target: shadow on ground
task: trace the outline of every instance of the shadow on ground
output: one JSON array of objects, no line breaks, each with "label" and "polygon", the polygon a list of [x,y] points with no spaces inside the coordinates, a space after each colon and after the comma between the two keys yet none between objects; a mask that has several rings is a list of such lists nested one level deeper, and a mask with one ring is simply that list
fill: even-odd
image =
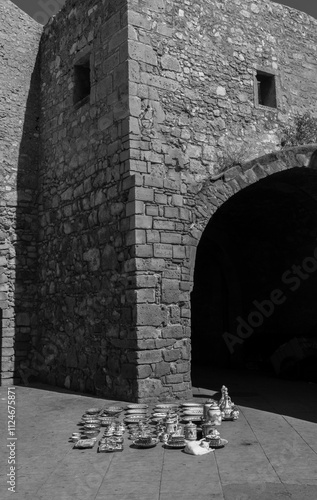
[{"label": "shadow on ground", "polygon": [[219,398],[222,385],[227,386],[233,402],[237,405],[295,418],[315,423],[317,423],[317,384],[313,382],[286,380],[281,380],[268,373],[257,371],[237,369],[227,369],[213,368],[210,362],[210,366],[196,365],[192,366],[192,383],[194,388],[193,395],[200,398],[206,397],[206,399],[210,398],[210,391],[216,391],[215,399]]}]

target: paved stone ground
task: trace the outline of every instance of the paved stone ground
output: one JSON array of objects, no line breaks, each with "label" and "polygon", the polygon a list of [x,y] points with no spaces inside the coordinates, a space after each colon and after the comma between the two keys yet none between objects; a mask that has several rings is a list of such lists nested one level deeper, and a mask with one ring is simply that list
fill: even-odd
[{"label": "paved stone ground", "polygon": [[282,381],[251,373],[197,371],[194,380],[198,385],[194,390],[193,401],[202,402],[219,390],[222,384],[227,385],[233,400],[240,408],[240,419],[235,422],[224,422],[220,428],[221,435],[229,441],[228,446],[201,457],[190,456],[179,450],[166,450],[159,444],[154,448],[146,450],[130,448],[131,441],[126,439],[124,452],[109,454],[97,454],[97,447],[91,450],[74,450],[67,439],[77,429],[76,424],[86,409],[94,405],[103,406],[113,402],[47,387],[16,387],[17,419],[17,493],[8,493],[7,479],[9,450],[7,446],[7,387],[2,387],[0,392],[2,433],[0,499],[37,500],[214,500],[317,500],[317,385],[303,382]]}]

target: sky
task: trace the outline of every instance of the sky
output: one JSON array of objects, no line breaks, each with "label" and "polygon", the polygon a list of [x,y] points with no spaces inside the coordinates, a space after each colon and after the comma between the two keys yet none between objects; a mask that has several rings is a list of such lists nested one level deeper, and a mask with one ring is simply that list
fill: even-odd
[{"label": "sky", "polygon": [[[51,14],[56,14],[61,7],[65,2],[65,0],[10,0],[42,24],[45,24],[50,16]],[[307,13],[316,18],[317,18],[317,0],[281,0],[274,3],[280,3],[297,9]]]}]

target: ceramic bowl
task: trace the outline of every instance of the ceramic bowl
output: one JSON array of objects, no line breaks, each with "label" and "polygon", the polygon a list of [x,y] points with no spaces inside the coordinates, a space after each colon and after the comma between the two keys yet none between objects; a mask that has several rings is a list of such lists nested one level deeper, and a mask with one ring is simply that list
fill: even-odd
[{"label": "ceramic bowl", "polygon": [[147,409],[148,407],[148,405],[144,404],[130,404],[126,405],[126,407],[127,410],[138,409]]},{"label": "ceramic bowl", "polygon": [[123,408],[118,406],[110,406],[103,409],[103,414],[111,415],[115,415],[121,413],[123,410]]},{"label": "ceramic bowl", "polygon": [[100,419],[91,418],[89,419],[84,419],[84,424],[87,425],[85,424],[89,425],[87,424],[95,425],[99,425],[100,427],[101,423]]},{"label": "ceramic bowl", "polygon": [[95,415],[100,413],[101,409],[97,408],[91,408],[87,410],[86,409],[86,414],[91,415]]},{"label": "ceramic bowl", "polygon": [[95,429],[87,430],[85,428],[84,433],[87,437],[88,438],[93,438],[97,436],[98,436],[99,432],[100,432],[99,429]]}]

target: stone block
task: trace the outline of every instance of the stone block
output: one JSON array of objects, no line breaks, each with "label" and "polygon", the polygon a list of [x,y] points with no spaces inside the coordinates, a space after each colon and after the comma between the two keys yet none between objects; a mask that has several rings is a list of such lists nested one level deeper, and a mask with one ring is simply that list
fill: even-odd
[{"label": "stone block", "polygon": [[162,394],[164,388],[163,387],[161,380],[157,379],[147,378],[148,379],[143,379],[138,382],[138,398],[144,400],[144,401],[149,400],[156,398]]},{"label": "stone block", "polygon": [[179,374],[174,374],[170,375],[167,375],[165,380],[167,384],[179,384],[184,382],[183,375]]},{"label": "stone block", "polygon": [[176,360],[180,359],[181,355],[181,350],[179,349],[167,349],[163,351],[163,359],[168,362],[176,361]]},{"label": "stone block", "polygon": [[153,175],[145,175],[144,178],[144,185],[147,186],[161,188],[163,188],[163,178]]},{"label": "stone block", "polygon": [[155,376],[159,378],[163,376],[171,373],[171,368],[169,363],[163,361],[156,364],[154,372]]},{"label": "stone block", "polygon": [[186,247],[179,245],[174,245],[173,248],[173,258],[178,259],[182,259],[186,257]]},{"label": "stone block", "polygon": [[138,350],[147,350],[160,349],[160,347],[157,347],[154,339],[149,339],[139,340],[138,338],[136,348]]},{"label": "stone block", "polygon": [[139,137],[140,135],[140,131],[139,122],[138,118],[134,117],[129,117],[129,129],[131,133]]},{"label": "stone block", "polygon": [[134,60],[130,59],[132,60],[129,60],[128,71],[129,78],[129,82],[134,82],[138,83],[140,80],[140,67],[138,62]]},{"label": "stone block", "polygon": [[183,208],[179,208],[179,218],[183,220],[190,221],[192,220],[192,212],[188,209]]},{"label": "stone block", "polygon": [[160,241],[160,231],[152,230],[147,230],[146,233],[147,243],[159,243]]},{"label": "stone block", "polygon": [[155,341],[154,339],[155,347],[156,348],[161,348],[170,347],[174,345],[175,344],[175,340],[173,339],[156,339]]},{"label": "stone block", "polygon": [[151,30],[151,21],[142,13],[135,12],[131,10],[128,15],[129,19],[129,23],[135,26],[142,28],[146,30]]},{"label": "stone block", "polygon": [[0,284],[3,284],[8,282],[8,277],[3,273],[5,272],[1,272],[0,275]]},{"label": "stone block", "polygon": [[2,347],[5,348],[13,347],[14,345],[14,339],[9,337],[4,337],[2,340]]},{"label": "stone block", "polygon": [[93,248],[83,253],[83,260],[87,262],[89,270],[93,272],[93,271],[97,271],[100,267],[100,253],[99,249],[95,248]]},{"label": "stone block", "polygon": [[147,215],[155,217],[159,215],[159,208],[157,206],[151,205],[150,206],[146,206],[146,211],[145,209],[146,215]]},{"label": "stone block", "polygon": [[161,63],[162,69],[170,71],[181,72],[181,67],[179,62],[177,58],[168,54],[164,54],[161,58]]},{"label": "stone block", "polygon": [[160,326],[166,323],[167,319],[167,313],[166,309],[162,306],[154,304],[140,304],[136,311],[135,317],[136,325]]},{"label": "stone block", "polygon": [[166,261],[163,259],[157,258],[153,258],[143,259],[137,258],[135,259],[136,265],[136,269],[139,271],[160,272],[164,270],[166,266]]},{"label": "stone block", "polygon": [[151,376],[153,372],[151,366],[149,365],[138,365],[136,371],[136,375],[138,379],[143,379],[147,378]]},{"label": "stone block", "polygon": [[162,303],[169,304],[178,303],[181,299],[181,295],[179,290],[173,290],[165,289],[162,293]]},{"label": "stone block", "polygon": [[181,326],[183,325],[171,325],[162,329],[162,337],[165,338],[169,338],[178,339],[183,338],[185,337],[184,328]]},{"label": "stone block", "polygon": [[[174,290],[178,290],[179,288],[180,283],[178,277],[179,277],[179,273],[177,270],[176,273],[172,271],[172,275],[171,272],[166,271],[164,274],[164,277],[162,280],[162,289],[165,290],[169,290],[173,289]],[[170,279],[164,278],[168,275],[170,278]],[[171,279],[175,276],[176,279]]]},{"label": "stone block", "polygon": [[138,340],[141,339],[157,339],[160,335],[160,330],[154,327],[148,326],[138,326],[136,329],[136,335]]},{"label": "stone block", "polygon": [[187,382],[183,382],[181,383],[177,383],[173,385],[173,391],[175,392],[186,391],[190,390],[190,384]]},{"label": "stone block", "polygon": [[154,198],[155,203],[162,204],[162,205],[166,205],[167,203],[167,195],[159,193],[155,193]]},{"label": "stone block", "polygon": [[130,102],[129,100],[130,110],[131,116],[138,117],[140,117],[139,116],[141,112],[141,101],[139,97],[134,96],[130,96]]},{"label": "stone block", "polygon": [[177,219],[179,215],[179,210],[178,208],[170,207],[164,207],[164,216],[167,218],[175,218]]},{"label": "stone block", "polygon": [[149,258],[153,257],[153,245],[148,245],[144,244],[146,245],[135,245],[134,248],[134,254],[136,257],[145,258],[149,257]]},{"label": "stone block", "polygon": [[155,288],[158,282],[158,277],[154,275],[137,275],[135,279],[135,286],[139,288]]},{"label": "stone block", "polygon": [[168,244],[154,243],[153,248],[154,246],[154,257],[165,258],[171,258],[173,255],[172,245]]},{"label": "stone block", "polygon": [[153,224],[153,218],[150,216],[140,215],[136,215],[131,217],[130,218],[130,230],[135,229],[151,229]]},{"label": "stone block", "polygon": [[[147,171],[147,162],[139,160],[131,159],[130,162],[130,171],[133,172],[133,171],[142,173],[146,173]],[[132,156],[134,153],[133,149],[130,150]]]},{"label": "stone block", "polygon": [[177,373],[185,373],[190,371],[190,363],[188,362],[184,362],[182,363],[178,363],[177,366]]},{"label": "stone block", "polygon": [[145,350],[141,351],[137,351],[136,353],[136,357],[138,364],[143,364],[158,363],[163,360],[162,359],[162,354],[161,350]]},{"label": "stone block", "polygon": [[151,303],[155,302],[155,289],[153,288],[143,288],[145,289],[140,289],[136,291],[136,296],[138,304],[139,303]]},{"label": "stone block", "polygon": [[180,234],[169,232],[161,232],[160,235],[160,239],[161,243],[174,244],[180,244],[181,242],[182,237]]},{"label": "stone block", "polygon": [[131,59],[145,63],[153,66],[157,66],[157,58],[155,53],[152,47],[136,41],[130,39],[129,44],[129,55]]},{"label": "stone block", "polygon": [[181,195],[176,194],[172,194],[172,204],[176,206],[183,206],[183,196]]},{"label": "stone block", "polygon": [[154,200],[154,193],[153,189],[140,187],[136,187],[135,190],[135,198],[136,200],[145,201],[149,201],[153,202]]}]

